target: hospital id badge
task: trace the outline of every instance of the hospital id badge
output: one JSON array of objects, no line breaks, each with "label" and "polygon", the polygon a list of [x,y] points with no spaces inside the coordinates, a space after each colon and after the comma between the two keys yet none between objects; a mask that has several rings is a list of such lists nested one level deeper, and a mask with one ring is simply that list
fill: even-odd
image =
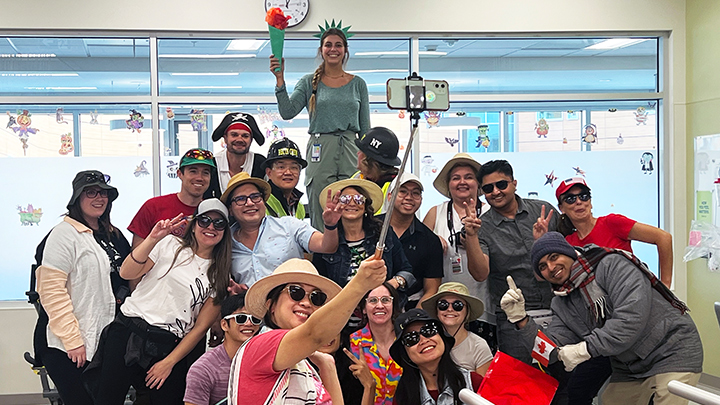
[{"label": "hospital id badge", "polygon": [[451,262],[452,274],[461,274],[462,272],[462,256],[458,255],[456,256],[451,257]]},{"label": "hospital id badge", "polygon": [[314,162],[320,162],[321,152],[322,145],[318,143],[316,143],[312,145],[311,152],[311,161]]}]

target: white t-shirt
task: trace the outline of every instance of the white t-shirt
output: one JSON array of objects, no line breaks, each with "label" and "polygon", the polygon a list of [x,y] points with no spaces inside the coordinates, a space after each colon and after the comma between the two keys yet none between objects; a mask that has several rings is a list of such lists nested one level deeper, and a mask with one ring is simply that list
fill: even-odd
[{"label": "white t-shirt", "polygon": [[[227,156],[227,149],[223,149],[221,152],[215,155],[218,172],[218,176],[221,192],[224,193],[231,178],[229,168],[229,164]],[[251,174],[254,163],[254,152],[248,151],[244,164],[242,166],[241,171]]]},{"label": "white t-shirt", "polygon": [[479,367],[493,359],[493,356],[488,344],[485,340],[472,332],[468,332],[468,335],[466,339],[451,350],[451,357],[456,364],[461,367],[474,372]]},{"label": "white t-shirt", "polygon": [[121,309],[122,313],[128,317],[140,317],[150,324],[165,329],[182,338],[193,328],[200,310],[207,299],[212,298],[215,294],[211,289],[207,273],[210,263],[210,259],[203,259],[193,254],[189,248],[181,251],[171,270],[170,267],[176,251],[181,244],[181,240],[173,235],[168,235],[157,243],[149,255],[149,259],[155,263],[151,270],[146,273],[131,296],[127,298]]}]

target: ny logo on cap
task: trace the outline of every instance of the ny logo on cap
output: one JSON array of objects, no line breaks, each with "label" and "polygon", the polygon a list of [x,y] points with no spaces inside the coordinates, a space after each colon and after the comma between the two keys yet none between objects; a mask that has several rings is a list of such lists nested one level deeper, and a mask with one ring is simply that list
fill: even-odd
[{"label": "ny logo on cap", "polygon": [[233,121],[239,121],[237,120],[247,121],[247,114],[240,113],[233,115]]},{"label": "ny logo on cap", "polygon": [[377,139],[378,138],[373,138],[370,142],[370,146],[376,148],[374,149],[378,149],[382,143],[382,142]]}]

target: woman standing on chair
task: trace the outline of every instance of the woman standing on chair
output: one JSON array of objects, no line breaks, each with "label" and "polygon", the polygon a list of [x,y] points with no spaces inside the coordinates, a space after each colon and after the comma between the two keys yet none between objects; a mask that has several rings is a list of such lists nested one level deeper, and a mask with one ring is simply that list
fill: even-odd
[{"label": "woman standing on chair", "polygon": [[283,119],[291,119],[296,116],[306,107],[309,114],[309,127],[308,132],[311,136],[307,144],[306,154],[308,161],[305,177],[312,225],[317,229],[322,229],[323,225],[319,203],[321,192],[328,184],[351,177],[356,170],[358,148],[355,143],[356,138],[366,133],[370,127],[370,117],[367,85],[363,79],[344,71],[344,66],[349,56],[346,30],[332,27],[322,32],[318,53],[323,61],[314,73],[305,75],[297,82],[291,95],[287,93],[284,75],[285,63],[270,55],[270,70],[276,77],[275,91],[279,112]]},{"label": "woman standing on chair", "polygon": [[35,331],[36,335],[36,356],[45,366],[63,401],[68,404],[93,405],[92,399],[85,389],[81,376],[86,364],[94,358],[101,331],[113,320],[116,310],[116,295],[124,288],[127,293],[127,281],[121,279],[118,274],[122,261],[130,250],[130,245],[120,231],[110,223],[110,215],[112,204],[119,194],[116,188],[108,185],[104,174],[95,170],[79,172],[73,181],[73,194],[67,206],[68,212],[61,223],[54,227],[46,239],[41,266],[36,270],[37,288],[42,305],[48,317],[46,323],[41,316]]},{"label": "woman standing on chair", "polygon": [[97,404],[123,404],[129,385],[150,387],[151,404],[182,404],[188,364],[182,360],[206,334],[212,323],[219,318],[220,304],[227,295],[230,276],[230,234],[227,230],[229,215],[224,204],[213,197],[200,203],[182,238],[169,234],[186,222],[180,215],[172,219],[159,221],[145,240],[129,256],[122,265],[121,275],[128,280],[142,278],[132,296],[127,299],[116,319],[103,333],[99,381],[94,388]]}]

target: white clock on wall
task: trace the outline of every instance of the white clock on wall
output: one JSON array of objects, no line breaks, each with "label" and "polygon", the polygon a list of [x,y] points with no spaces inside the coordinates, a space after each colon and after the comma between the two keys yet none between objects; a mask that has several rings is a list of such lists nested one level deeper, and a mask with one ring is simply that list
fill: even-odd
[{"label": "white clock on wall", "polygon": [[266,13],[271,8],[276,7],[281,9],[285,15],[291,17],[288,21],[288,27],[293,27],[299,24],[307,17],[309,9],[309,0],[264,0]]}]

